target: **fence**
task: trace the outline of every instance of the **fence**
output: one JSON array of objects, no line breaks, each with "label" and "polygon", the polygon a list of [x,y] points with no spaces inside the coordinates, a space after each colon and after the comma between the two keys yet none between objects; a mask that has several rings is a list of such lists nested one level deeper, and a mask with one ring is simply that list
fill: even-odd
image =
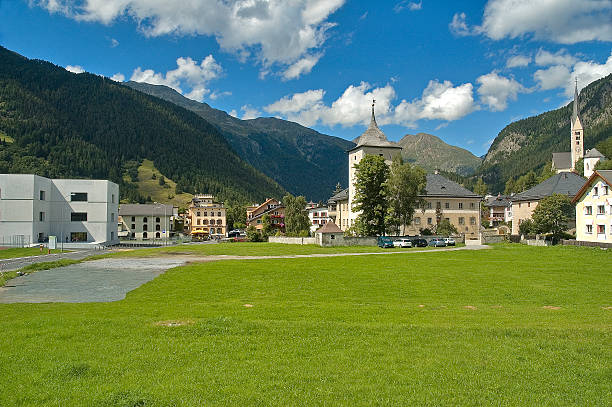
[{"label": "fence", "polygon": [[0,236],[0,247],[15,247],[19,248],[28,247],[32,244],[31,235],[11,235],[7,236]]}]

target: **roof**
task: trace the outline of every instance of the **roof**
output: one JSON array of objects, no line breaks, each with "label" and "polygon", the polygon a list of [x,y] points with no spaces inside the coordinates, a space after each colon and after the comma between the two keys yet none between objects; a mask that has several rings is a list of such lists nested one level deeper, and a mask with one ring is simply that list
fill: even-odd
[{"label": "roof", "polygon": [[356,146],[351,149],[350,151],[363,146],[378,147],[394,148],[401,149],[402,147],[395,143],[389,141],[384,133],[378,128],[375,117],[374,110],[374,105],[372,105],[372,112],[371,121],[369,126],[367,130],[356,140],[355,139]]},{"label": "roof", "polygon": [[267,214],[269,214],[274,211],[278,211],[280,210],[284,211],[285,207],[284,205],[280,204],[279,205],[272,208],[269,208],[258,214],[251,217],[252,218],[247,219],[247,222],[252,222],[252,221],[260,218]]},{"label": "roof", "polygon": [[453,197],[458,197],[481,198],[481,196],[473,192],[468,190],[455,182],[448,179],[438,174],[427,174],[426,178],[427,182],[426,187],[426,196]]},{"label": "roof", "polygon": [[332,197],[328,199],[328,203],[332,202],[336,202],[344,200],[348,200],[348,188],[346,188],[332,196]]},{"label": "roof", "polygon": [[122,216],[166,216],[173,216],[173,205],[157,204],[121,204],[119,207],[119,215]]},{"label": "roof", "polygon": [[489,207],[500,206],[507,207],[511,205],[512,200],[510,196],[502,195],[496,195],[498,196],[493,196],[486,199],[484,203],[484,205]]},{"label": "roof", "polygon": [[562,152],[560,153],[553,153],[552,161],[553,165],[553,168],[560,170],[561,169],[571,169],[572,165],[571,164],[572,159],[571,158],[571,152]]},{"label": "roof", "polygon": [[512,199],[513,202],[520,201],[526,201],[537,200],[556,194],[568,195],[571,199],[576,195],[584,184],[586,180],[585,178],[573,172],[561,172],[551,177],[530,189],[526,191],[516,194]]},{"label": "roof", "polygon": [[605,156],[595,148],[591,149],[586,151],[588,152],[584,155],[584,158],[605,158]]},{"label": "roof", "polygon": [[315,233],[345,233],[333,222],[327,222],[325,225],[318,229]]},{"label": "roof", "polygon": [[608,185],[612,186],[612,170],[595,170],[593,173],[576,194],[572,200],[572,203],[576,203],[581,197],[588,189],[594,179],[598,177],[602,178]]}]

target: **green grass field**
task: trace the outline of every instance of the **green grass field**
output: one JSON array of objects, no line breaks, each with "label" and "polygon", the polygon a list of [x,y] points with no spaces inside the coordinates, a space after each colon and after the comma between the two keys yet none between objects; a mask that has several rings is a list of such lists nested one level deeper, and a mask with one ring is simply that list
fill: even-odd
[{"label": "green grass field", "polygon": [[[0,259],[7,259],[23,257],[43,255],[48,254],[47,249],[45,247],[42,253],[38,247],[33,248],[12,248],[0,249]],[[61,251],[59,250],[51,250],[51,253],[58,253]]]},{"label": "green grass field", "polygon": [[0,304],[0,406],[84,406],[335,405],[358,406],[382,405],[609,406],[612,395],[612,260],[610,251],[573,247],[536,248],[517,245],[500,245],[491,250],[417,253],[406,255],[223,261],[194,264],[174,269],[130,293],[122,302],[91,304]]}]

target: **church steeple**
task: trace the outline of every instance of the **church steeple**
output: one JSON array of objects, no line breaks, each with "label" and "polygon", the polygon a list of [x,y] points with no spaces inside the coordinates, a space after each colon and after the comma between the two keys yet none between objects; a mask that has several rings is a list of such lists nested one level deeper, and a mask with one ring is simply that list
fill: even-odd
[{"label": "church steeple", "polygon": [[577,81],[577,77],[575,80],[575,91],[574,95],[573,112],[571,120],[572,126],[578,117],[578,98]]},{"label": "church steeple", "polygon": [[374,98],[372,101],[372,109],[371,122],[369,127],[378,127],[376,122],[375,115],[375,111],[374,109],[376,100]]},{"label": "church steeple", "polygon": [[570,143],[572,164],[571,168],[573,171],[576,167],[576,163],[584,156],[584,131],[578,112],[578,102],[579,104],[577,85],[577,79],[576,77],[573,110],[571,121],[571,134]]}]

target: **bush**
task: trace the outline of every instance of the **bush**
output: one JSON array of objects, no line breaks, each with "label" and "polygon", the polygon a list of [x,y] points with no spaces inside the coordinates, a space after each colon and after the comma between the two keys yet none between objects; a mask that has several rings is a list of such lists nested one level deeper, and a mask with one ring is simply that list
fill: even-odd
[{"label": "bush", "polygon": [[262,236],[253,225],[251,225],[247,228],[246,232],[248,240],[252,242],[260,242],[264,241]]},{"label": "bush", "polygon": [[535,233],[533,221],[530,219],[525,219],[519,226],[519,234],[523,235],[527,235]]}]

